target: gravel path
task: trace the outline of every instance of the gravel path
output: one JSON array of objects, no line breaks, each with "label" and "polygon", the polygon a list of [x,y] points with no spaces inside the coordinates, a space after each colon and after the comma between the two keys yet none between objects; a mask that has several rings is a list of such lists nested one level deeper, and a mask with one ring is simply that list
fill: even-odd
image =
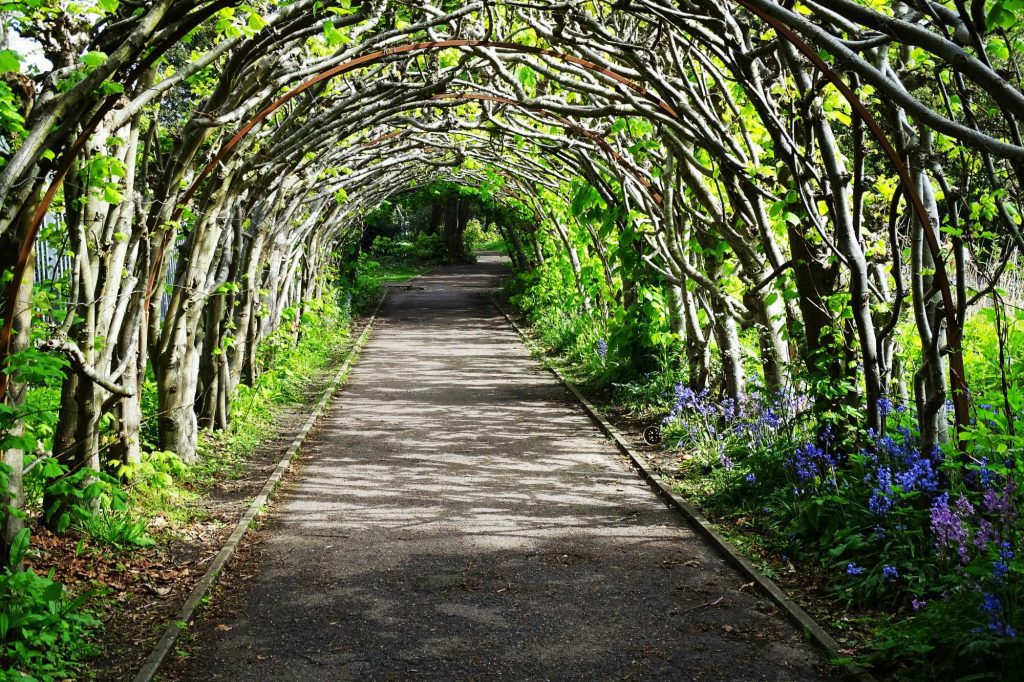
[{"label": "gravel path", "polygon": [[241,589],[225,589],[200,623],[190,657],[172,666],[171,677],[200,680],[407,680],[549,679],[804,680],[825,678],[819,654],[726,564],[649,491],[549,373],[543,370],[488,300],[488,292],[506,272],[497,257],[484,257],[477,265],[446,268],[413,281],[414,289],[394,292],[346,387],[305,447],[300,471],[282,490],[261,535],[265,538],[245,570],[255,574]]}]

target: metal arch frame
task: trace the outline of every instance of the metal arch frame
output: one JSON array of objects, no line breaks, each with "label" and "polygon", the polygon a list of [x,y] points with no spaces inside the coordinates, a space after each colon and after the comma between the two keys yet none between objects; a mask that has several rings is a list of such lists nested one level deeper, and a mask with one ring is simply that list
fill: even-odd
[{"label": "metal arch frame", "polygon": [[[357,57],[323,71],[296,86],[259,112],[224,145],[218,153],[195,178],[172,213],[171,220],[177,220],[207,177],[255,127],[280,107],[301,93],[319,83],[359,67],[377,63],[388,57],[406,53],[464,47],[487,47],[507,51],[551,57],[603,75],[625,86],[652,102],[673,117],[678,116],[671,106],[634,81],[611,70],[570,54],[548,49],[501,41],[465,39],[410,43],[388,48]],[[17,311],[13,309],[17,293],[25,274],[29,256],[37,238],[43,221],[74,160],[103,118],[116,104],[119,96],[110,96],[100,106],[71,147],[62,155],[56,174],[34,213],[24,241],[19,252],[19,258],[8,286],[5,304],[3,325],[0,329],[0,369],[5,366],[9,358],[13,321]],[[145,293],[144,315],[148,318],[149,302],[152,298],[156,272],[159,268],[164,249],[160,249],[151,270]],[[126,78],[132,84],[161,54],[154,49]],[[9,383],[9,376],[0,370],[0,401],[5,399]]]},{"label": "metal arch frame", "polygon": [[[671,116],[678,118],[677,112],[668,104],[634,81],[594,63],[567,53],[531,46],[526,46],[508,42],[466,39],[411,43],[387,48],[354,58],[324,70],[304,81],[263,108],[233,135],[195,178],[188,188],[169,219],[174,221],[180,218],[184,209],[190,202],[204,181],[247,135],[263,121],[285,104],[303,92],[320,83],[359,67],[374,64],[394,55],[461,47],[487,47],[512,52],[546,56],[579,66],[587,70],[604,75],[629,88],[654,104]],[[155,278],[165,249],[161,248],[151,270],[145,293],[145,309],[144,314],[148,315],[149,303],[152,297],[155,285]],[[170,236],[168,232],[164,239],[165,245]]]},{"label": "metal arch frame", "polygon": [[[933,258],[946,315],[950,364],[949,371],[952,384],[957,430],[962,432],[969,423],[969,400],[962,353],[962,331],[957,323],[952,293],[934,226],[905,164],[870,112],[852,90],[788,25],[764,12],[746,0],[734,1],[770,25],[778,34],[797,48],[841,93],[878,142],[900,177],[909,200],[922,227]],[[487,47],[507,51],[551,57],[603,75],[629,88],[655,104],[675,119],[679,116],[671,106],[634,81],[587,60],[554,50],[500,41],[456,39],[450,40],[412,43],[386,48],[352,59],[323,71],[296,86],[260,111],[228,141],[192,182],[173,212],[171,220],[178,219],[203,182],[213,171],[253,129],[284,104],[313,86],[361,66],[373,64],[393,55],[458,47]],[[80,136],[62,158],[58,172],[37,208],[20,252],[14,275],[9,285],[3,326],[0,332],[0,367],[6,364],[9,355],[12,327],[16,311],[12,308],[42,221],[73,160],[102,118],[113,106],[115,98],[107,98]],[[161,249],[150,275],[145,295],[147,313],[162,253]],[[0,371],[0,401],[5,397],[9,382],[7,374]],[[133,80],[142,72],[142,67],[132,72],[129,78]]]}]

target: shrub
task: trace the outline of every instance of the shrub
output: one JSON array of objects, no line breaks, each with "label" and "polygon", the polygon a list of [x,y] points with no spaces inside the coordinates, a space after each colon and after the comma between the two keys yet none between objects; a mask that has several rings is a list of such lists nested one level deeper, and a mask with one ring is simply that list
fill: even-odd
[{"label": "shrub", "polygon": [[[85,607],[91,593],[71,598],[61,584],[52,580],[52,574],[43,577],[30,570],[15,573],[5,569],[0,575],[0,671],[4,679],[58,680],[75,677],[82,662],[99,652],[89,640],[89,636],[102,624]],[[11,563],[18,563],[24,556],[29,544],[29,532],[26,528],[19,535],[11,550]]]}]

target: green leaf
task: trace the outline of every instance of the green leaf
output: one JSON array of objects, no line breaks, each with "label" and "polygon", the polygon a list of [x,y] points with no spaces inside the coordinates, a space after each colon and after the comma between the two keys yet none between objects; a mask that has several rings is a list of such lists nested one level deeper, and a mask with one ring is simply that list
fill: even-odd
[{"label": "green leaf", "polygon": [[121,193],[117,190],[115,186],[108,184],[103,188],[103,200],[109,203],[116,205],[120,203],[122,199]]},{"label": "green leaf", "polygon": [[21,562],[28,550],[30,538],[30,530],[27,528],[22,528],[15,536],[11,544],[9,555],[10,565],[14,565]]},{"label": "green leaf", "polygon": [[21,59],[19,54],[12,50],[0,50],[0,72],[19,72]]},{"label": "green leaf", "polygon": [[247,26],[253,33],[258,32],[266,26],[266,22],[257,12],[250,12],[247,21]]},{"label": "green leaf", "polygon": [[92,69],[101,65],[106,61],[107,57],[105,53],[97,51],[93,51],[85,54],[79,60],[88,68]]},{"label": "green leaf", "polygon": [[326,20],[322,23],[322,27],[325,39],[330,46],[335,46],[344,44],[348,42],[348,36],[336,28],[330,20]]},{"label": "green leaf", "polygon": [[100,93],[104,95],[120,94],[124,93],[124,87],[122,84],[108,80],[104,80],[99,87]]}]

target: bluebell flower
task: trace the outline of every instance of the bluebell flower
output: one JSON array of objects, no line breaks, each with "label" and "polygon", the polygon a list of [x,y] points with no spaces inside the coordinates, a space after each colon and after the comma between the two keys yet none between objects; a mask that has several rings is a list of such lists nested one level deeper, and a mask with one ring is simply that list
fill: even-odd
[{"label": "bluebell flower", "polygon": [[604,339],[600,339],[597,344],[597,353],[602,360],[606,359],[608,347],[607,343]]},{"label": "bluebell flower", "polygon": [[1016,638],[1016,630],[1009,624],[1004,621],[1004,611],[1002,603],[997,596],[991,593],[985,592],[982,596],[982,600],[979,608],[989,619],[987,626],[988,630],[992,633],[1010,638]]},{"label": "bluebell flower", "polygon": [[877,406],[879,414],[883,419],[893,412],[894,406],[892,402],[889,398],[883,396],[877,400]]},{"label": "bluebell flower", "polygon": [[898,570],[895,566],[889,565],[885,565],[882,570],[884,578],[888,581],[894,581],[899,578],[899,574]]},{"label": "bluebell flower", "polygon": [[846,573],[849,575],[859,575],[863,574],[864,570],[863,568],[858,566],[853,562],[849,562],[846,569]]},{"label": "bluebell flower", "polygon": [[869,509],[875,516],[884,517],[888,515],[895,503],[895,498],[893,488],[893,475],[888,467],[881,466],[876,469],[875,476],[876,485],[868,502]]},{"label": "bluebell flower", "polygon": [[936,538],[936,546],[941,554],[950,549],[955,550],[962,564],[966,565],[969,561],[968,543],[969,531],[963,517],[968,514],[973,512],[973,507],[968,513],[969,503],[961,496],[954,506],[949,505],[949,492],[944,492],[934,500],[930,510],[931,529]]},{"label": "bluebell flower", "polygon": [[757,479],[756,475],[753,473],[748,473],[745,478],[746,482],[751,483],[755,483]]},{"label": "bluebell flower", "polygon": [[810,482],[822,476],[823,472],[832,468],[836,465],[837,461],[835,457],[818,446],[812,443],[808,443],[799,447],[786,459],[799,482]]},{"label": "bluebell flower", "polygon": [[995,472],[988,467],[988,457],[982,457],[979,462],[980,466],[977,473],[978,479],[980,481],[981,485],[987,488],[991,486],[996,476]]},{"label": "bluebell flower", "polygon": [[1000,581],[1008,575],[1010,571],[1009,563],[1015,557],[1015,553],[1009,541],[1001,541],[998,547],[998,559],[993,562],[993,577],[996,581]]}]

